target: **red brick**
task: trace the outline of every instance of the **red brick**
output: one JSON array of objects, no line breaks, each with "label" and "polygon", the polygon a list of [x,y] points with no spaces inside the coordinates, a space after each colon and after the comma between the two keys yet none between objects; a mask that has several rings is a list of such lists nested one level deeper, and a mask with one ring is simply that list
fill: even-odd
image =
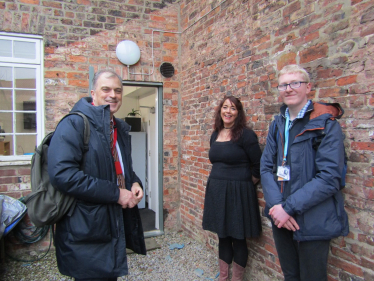
[{"label": "red brick", "polygon": [[69,61],[76,62],[86,62],[87,60],[87,58],[83,56],[69,56],[68,59]]},{"label": "red brick", "polygon": [[297,2],[294,2],[287,6],[283,9],[283,16],[286,17],[298,10],[300,10],[301,6],[299,1],[295,1]]},{"label": "red brick", "polygon": [[19,0],[19,2],[27,4],[31,4],[38,5],[40,3],[39,0]]},{"label": "red brick", "polygon": [[91,1],[87,0],[77,0],[77,4],[82,5],[86,5],[90,6],[91,5]]},{"label": "red brick", "polygon": [[329,258],[329,262],[330,264],[346,271],[355,275],[359,277],[363,277],[363,273],[362,269],[354,264],[338,259],[334,257],[330,256]]},{"label": "red brick", "polygon": [[277,69],[280,70],[285,66],[289,64],[295,64],[296,62],[296,53],[291,52],[283,55],[278,59],[277,64]]},{"label": "red brick", "polygon": [[319,89],[319,93],[318,96],[319,98],[334,97],[340,97],[342,95],[341,92],[340,88],[338,88],[334,87],[336,88],[331,88]]},{"label": "red brick", "polygon": [[338,69],[335,69],[330,68],[326,69],[318,69],[317,72],[317,78],[322,78],[324,79],[334,77],[338,77],[342,75],[342,70]]},{"label": "red brick", "polygon": [[360,260],[354,255],[353,254],[336,247],[332,246],[331,249],[332,254],[335,256],[345,260],[346,261],[351,262],[357,264],[359,264]]},{"label": "red brick", "polygon": [[57,8],[57,9],[61,9],[62,8],[62,4],[57,2],[49,1],[44,1],[42,2],[43,6]]},{"label": "red brick", "polygon": [[300,36],[304,36],[311,33],[318,32],[322,27],[326,25],[327,21],[321,21],[323,22],[319,22],[307,27],[308,28],[302,29],[300,31]]},{"label": "red brick", "polygon": [[74,80],[70,79],[68,83],[68,85],[82,87],[88,88],[89,86],[89,81],[85,80]]},{"label": "red brick", "polygon": [[179,88],[179,83],[177,82],[165,82],[164,85],[165,88]]},{"label": "red brick", "polygon": [[23,169],[18,169],[18,175],[22,176],[23,175],[30,175],[31,173],[31,168],[21,168]]},{"label": "red brick", "polygon": [[266,36],[261,37],[263,38],[257,39],[257,40],[253,42],[253,46],[257,46],[261,44],[269,41],[270,39],[270,35],[266,35]]},{"label": "red brick", "polygon": [[18,175],[17,174],[15,169],[3,169],[5,170],[0,170],[0,177],[14,176]]},{"label": "red brick", "polygon": [[67,12],[69,11],[65,12],[65,17],[70,18],[75,18],[75,14],[72,12]]},{"label": "red brick", "polygon": [[357,75],[352,75],[348,76],[337,79],[337,85],[340,86],[344,86],[350,84],[356,83],[357,77]]},{"label": "red brick", "polygon": [[242,81],[242,82],[237,83],[237,89],[244,87],[248,84],[247,83],[246,81]]},{"label": "red brick", "polygon": [[166,21],[165,17],[158,16],[154,15],[151,15],[151,20],[161,22],[165,22]]},{"label": "red brick", "polygon": [[322,58],[327,57],[328,47],[329,46],[325,43],[319,43],[314,46],[309,48],[305,50],[300,52],[300,63],[305,63],[309,62]]},{"label": "red brick", "polygon": [[335,80],[333,79],[327,79],[329,80],[318,81],[316,85],[316,88],[333,87],[335,84]]},{"label": "red brick", "polygon": [[351,145],[351,149],[356,150],[363,150],[374,151],[374,143],[372,142],[352,142]]},{"label": "red brick", "polygon": [[319,38],[319,33],[317,30],[316,32],[309,34],[294,41],[293,44],[295,46],[300,46],[317,39]]},{"label": "red brick", "polygon": [[174,43],[163,43],[163,48],[164,48],[168,50],[178,50],[178,44]]},{"label": "red brick", "polygon": [[364,0],[351,0],[351,4],[352,6],[362,2]]},{"label": "red brick", "polygon": [[72,79],[72,78],[75,79],[80,79],[84,80],[88,79],[88,75],[87,73],[75,72],[68,72],[67,74],[67,78]]}]

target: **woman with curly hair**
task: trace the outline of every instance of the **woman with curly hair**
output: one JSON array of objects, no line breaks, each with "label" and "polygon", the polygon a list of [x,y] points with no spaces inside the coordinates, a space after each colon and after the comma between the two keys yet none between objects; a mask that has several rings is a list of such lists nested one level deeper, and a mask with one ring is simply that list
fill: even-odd
[{"label": "woman with curly hair", "polygon": [[217,108],[215,115],[214,131],[211,136],[210,143],[209,159],[213,166],[207,182],[202,226],[204,230],[208,230],[217,233],[219,240],[219,255],[220,281],[227,280],[229,273],[229,266],[233,260],[232,280],[238,281],[243,279],[244,272],[248,258],[248,252],[246,238],[257,237],[261,234],[261,221],[255,185],[260,179],[260,164],[261,152],[255,132],[247,126],[246,116],[241,101],[233,96],[225,96]]}]

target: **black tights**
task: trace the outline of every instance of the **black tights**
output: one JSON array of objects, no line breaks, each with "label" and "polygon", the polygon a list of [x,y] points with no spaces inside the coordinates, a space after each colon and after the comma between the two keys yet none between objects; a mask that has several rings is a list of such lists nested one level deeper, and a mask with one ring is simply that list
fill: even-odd
[{"label": "black tights", "polygon": [[246,241],[245,239],[236,239],[231,237],[221,238],[219,236],[219,258],[228,264],[230,264],[234,260],[235,263],[243,267],[246,267],[247,262],[248,258],[248,251]]}]

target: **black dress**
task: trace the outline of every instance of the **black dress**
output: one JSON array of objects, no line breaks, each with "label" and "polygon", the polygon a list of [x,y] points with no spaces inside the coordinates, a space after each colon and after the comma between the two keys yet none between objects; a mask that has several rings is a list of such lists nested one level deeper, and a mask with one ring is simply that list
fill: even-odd
[{"label": "black dress", "polygon": [[215,141],[219,133],[215,132],[211,135],[210,145],[209,158],[213,166],[207,183],[204,206],[203,221],[202,225],[204,230],[208,230],[217,233],[218,237],[224,238],[229,236],[238,239],[243,239],[247,237],[258,237],[261,232],[261,222],[257,196],[255,188],[252,181],[252,175],[257,178],[260,178],[260,165],[261,151],[258,142],[257,136],[251,129],[245,129],[240,139],[235,142],[232,141],[220,142]]}]

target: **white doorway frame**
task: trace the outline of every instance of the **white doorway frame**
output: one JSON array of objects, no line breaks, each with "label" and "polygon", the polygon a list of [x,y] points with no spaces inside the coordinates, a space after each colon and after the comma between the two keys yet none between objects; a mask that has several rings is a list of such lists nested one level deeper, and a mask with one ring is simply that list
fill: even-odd
[{"label": "white doorway frame", "polygon": [[156,226],[157,230],[144,232],[144,237],[152,237],[162,235],[164,234],[163,208],[163,84],[160,82],[149,82],[129,81],[123,80],[122,82],[123,86],[142,87],[150,87],[157,88],[157,92],[156,97],[157,101],[155,110],[157,115],[156,118],[157,125],[156,123],[157,147],[157,177],[158,193],[157,197],[158,205],[157,211],[156,224],[158,223],[158,227]]}]

